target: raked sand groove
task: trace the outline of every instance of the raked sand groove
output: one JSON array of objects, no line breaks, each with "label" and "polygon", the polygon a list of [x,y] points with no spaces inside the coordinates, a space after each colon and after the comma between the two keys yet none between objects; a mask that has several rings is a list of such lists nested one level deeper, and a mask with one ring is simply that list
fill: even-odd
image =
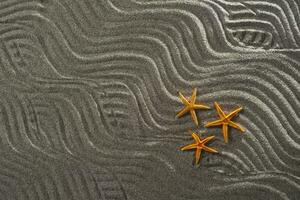
[{"label": "raked sand groove", "polygon": [[[0,74],[0,199],[23,200],[75,200],[80,199],[127,200],[252,199],[300,199],[300,193],[300,62],[299,58],[300,34],[300,0],[158,0],[1,0],[0,5],[0,53],[1,57]],[[175,119],[175,114],[182,108],[177,96],[178,91],[189,93],[193,87],[198,89],[198,99],[212,106],[214,101],[219,101],[227,112],[237,106],[243,106],[244,110],[236,120],[247,129],[243,134],[231,129],[228,142],[225,146],[220,128],[204,129],[203,124],[215,118],[215,110],[199,112],[200,128],[196,128],[189,117]],[[181,152],[179,148],[190,141],[189,129],[197,130],[203,136],[216,135],[216,140],[211,144],[218,149],[219,155],[203,153],[200,167],[193,165],[192,154]]]}]

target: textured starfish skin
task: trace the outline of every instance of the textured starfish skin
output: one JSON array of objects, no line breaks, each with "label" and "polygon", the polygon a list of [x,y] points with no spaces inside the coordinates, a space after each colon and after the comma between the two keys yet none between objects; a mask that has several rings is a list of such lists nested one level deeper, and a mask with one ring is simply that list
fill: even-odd
[{"label": "textured starfish skin", "polygon": [[204,126],[206,127],[219,126],[223,125],[222,126],[223,135],[225,143],[228,143],[228,126],[230,126],[243,132],[246,130],[243,128],[238,124],[232,121],[231,119],[239,113],[242,109],[242,107],[240,107],[236,109],[228,114],[225,114],[223,110],[221,109],[220,105],[216,102],[215,101],[215,106],[220,119],[210,122],[209,122]]},{"label": "textured starfish skin", "polygon": [[182,151],[196,149],[195,155],[196,159],[195,163],[198,164],[200,160],[202,150],[213,153],[217,153],[217,150],[214,149],[206,146],[205,144],[214,138],[214,136],[207,137],[202,140],[201,139],[197,134],[193,132],[192,135],[195,141],[195,143],[187,145],[181,148]]},{"label": "textured starfish skin", "polygon": [[179,117],[177,118],[181,117],[187,113],[190,112],[192,120],[194,121],[196,125],[198,125],[198,121],[197,116],[195,110],[200,109],[209,109],[211,108],[207,106],[202,104],[197,104],[195,103],[197,95],[197,91],[196,87],[193,91],[191,98],[188,101],[179,91],[179,97],[182,102],[185,106],[176,116]]}]

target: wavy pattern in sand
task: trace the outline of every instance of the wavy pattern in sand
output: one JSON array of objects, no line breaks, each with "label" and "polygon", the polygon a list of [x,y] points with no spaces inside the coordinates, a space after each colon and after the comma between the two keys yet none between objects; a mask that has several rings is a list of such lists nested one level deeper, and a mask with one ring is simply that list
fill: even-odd
[{"label": "wavy pattern in sand", "polygon": [[[300,195],[300,114],[300,66],[299,55],[300,35],[299,31],[300,5],[299,0],[246,0],[167,0],[163,1],[149,0],[3,0],[0,4],[1,82],[0,87],[0,199],[46,199],[51,200],[80,199],[91,200],[134,199],[139,200],[174,199],[178,200],[201,199],[298,199]],[[237,119],[248,130],[243,135],[231,129],[229,144],[224,144],[220,129],[203,129],[203,123],[215,117],[215,110],[199,113],[201,127],[196,129],[189,117],[178,119],[173,118],[181,106],[177,96],[179,90],[187,94],[195,87],[199,89],[198,99],[211,104],[218,100],[227,111],[241,104],[245,109]],[[205,135],[215,134],[217,138],[213,144],[221,152],[217,155],[204,154],[200,167],[193,166],[192,153],[180,152],[179,148],[191,140],[187,130],[193,128]]]}]

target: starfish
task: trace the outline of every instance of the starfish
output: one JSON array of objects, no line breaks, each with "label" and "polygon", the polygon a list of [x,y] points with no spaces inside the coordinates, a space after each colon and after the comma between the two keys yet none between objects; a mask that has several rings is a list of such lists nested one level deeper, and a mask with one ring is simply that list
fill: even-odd
[{"label": "starfish", "polygon": [[188,112],[190,112],[192,119],[195,123],[197,125],[198,125],[198,121],[195,110],[198,109],[209,109],[211,108],[207,106],[202,104],[197,104],[195,103],[197,94],[197,90],[196,87],[193,91],[191,98],[188,101],[179,91],[179,96],[182,102],[185,106],[185,108],[184,108],[176,115],[178,118],[181,117]]},{"label": "starfish", "polygon": [[242,107],[240,107],[236,109],[228,114],[227,113],[226,115],[217,102],[216,102],[214,103],[220,119],[210,122],[209,122],[204,126],[207,127],[218,126],[222,125],[224,141],[225,141],[226,144],[228,141],[228,126],[230,126],[243,132],[246,130],[243,128],[238,124],[230,120],[239,113],[242,109]]},{"label": "starfish", "polygon": [[214,138],[214,136],[207,137],[202,140],[201,139],[197,134],[193,132],[192,135],[195,141],[195,143],[187,145],[181,148],[182,151],[187,150],[196,149],[195,155],[196,159],[196,164],[198,164],[200,160],[201,152],[203,150],[213,153],[217,153],[217,150],[214,149],[206,146],[205,144]]}]

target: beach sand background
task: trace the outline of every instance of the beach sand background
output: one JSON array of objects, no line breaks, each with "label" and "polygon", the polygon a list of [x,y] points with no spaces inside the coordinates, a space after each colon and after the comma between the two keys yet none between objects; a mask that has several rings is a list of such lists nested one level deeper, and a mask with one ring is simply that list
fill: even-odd
[{"label": "beach sand background", "polygon": [[[286,199],[295,200],[300,199],[300,83],[300,0],[94,0],[0,0],[0,62],[0,200],[185,200]],[[194,87],[198,89],[197,101],[212,106],[216,100],[227,113],[241,105],[244,109],[234,120],[246,129],[245,134],[230,128],[228,145],[224,143],[221,128],[203,128],[206,122],[216,119],[217,115],[215,109],[197,111],[200,126],[195,126],[189,115],[179,119],[174,116],[183,107],[177,95],[180,90],[188,98]],[[202,137],[216,135],[215,140],[208,145],[219,150],[218,154],[202,153],[200,164],[195,166],[194,152],[181,152],[180,147],[193,142],[189,130],[196,131]]]}]

